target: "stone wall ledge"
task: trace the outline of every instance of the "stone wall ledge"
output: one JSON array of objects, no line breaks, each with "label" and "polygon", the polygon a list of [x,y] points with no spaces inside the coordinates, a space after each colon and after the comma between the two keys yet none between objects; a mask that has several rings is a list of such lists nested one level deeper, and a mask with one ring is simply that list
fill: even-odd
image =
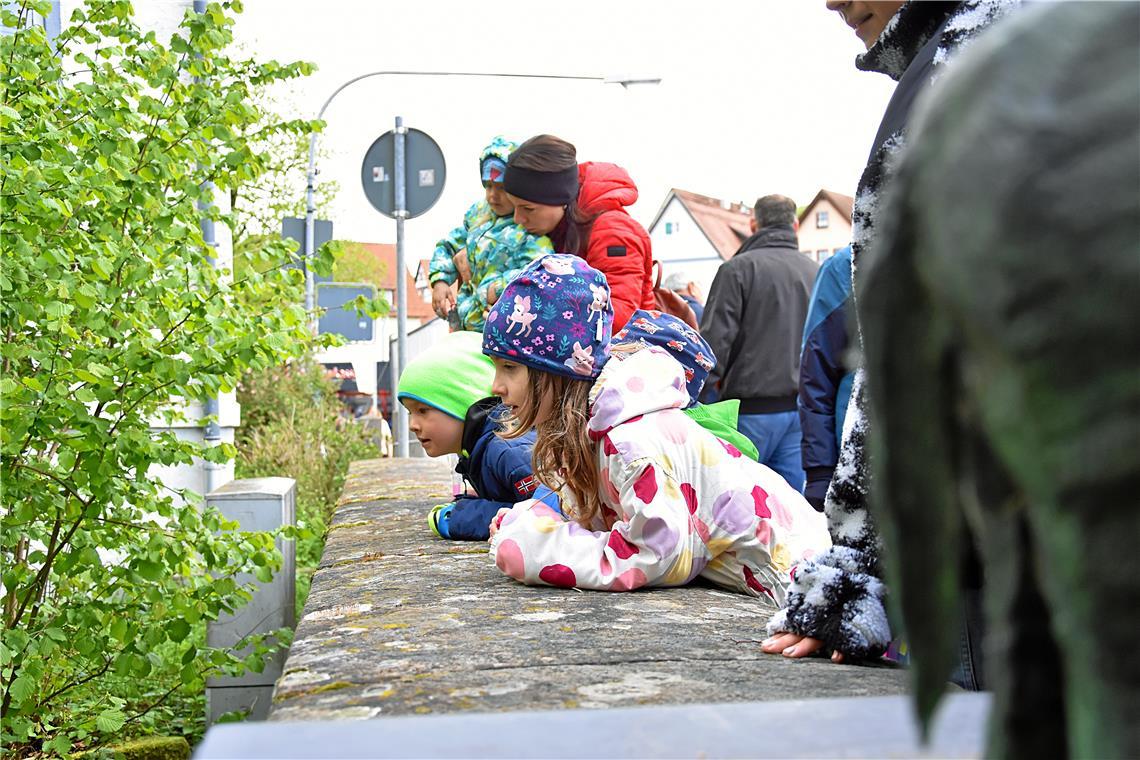
[{"label": "stone wall ledge", "polygon": [[524,587],[498,572],[482,543],[442,541],[431,534],[424,519],[430,506],[448,500],[449,473],[443,462],[419,459],[385,459],[356,462],[352,467],[282,677],[277,683],[269,721],[335,720],[440,713],[599,708],[905,694],[907,673],[887,666],[847,666],[816,659],[794,661],[762,654],[758,648],[770,610],[754,599],[703,586],[619,593]]}]

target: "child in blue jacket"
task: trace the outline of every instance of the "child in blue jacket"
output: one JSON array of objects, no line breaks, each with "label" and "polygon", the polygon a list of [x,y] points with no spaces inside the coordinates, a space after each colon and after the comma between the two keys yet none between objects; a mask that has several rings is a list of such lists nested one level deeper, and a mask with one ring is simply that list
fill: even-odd
[{"label": "child in blue jacket", "polygon": [[533,497],[538,483],[532,472],[531,453],[535,436],[533,431],[517,438],[506,440],[496,435],[503,410],[498,398],[490,396],[494,370],[491,360],[482,354],[480,333],[461,331],[449,335],[411,361],[399,379],[398,398],[409,412],[409,427],[430,457],[459,454],[456,470],[473,490],[475,495],[461,494],[454,501],[434,507],[428,515],[428,524],[436,535],[453,540],[486,540],[489,536],[489,523],[500,509]]}]

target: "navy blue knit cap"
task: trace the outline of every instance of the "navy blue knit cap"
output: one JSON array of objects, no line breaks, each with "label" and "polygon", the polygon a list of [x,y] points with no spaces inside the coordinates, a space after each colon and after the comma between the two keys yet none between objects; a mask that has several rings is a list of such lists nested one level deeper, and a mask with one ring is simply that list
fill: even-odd
[{"label": "navy blue knit cap", "polygon": [[609,287],[604,275],[591,267],[580,257],[569,254],[549,254],[533,261],[509,284],[488,314],[483,335],[483,353],[505,359],[531,368],[580,380],[596,379],[607,359],[613,318]]},{"label": "navy blue knit cap", "polygon": [[677,317],[655,310],[638,310],[633,313],[625,327],[613,336],[612,345],[636,343],[647,346],[657,346],[664,349],[680,362],[684,369],[691,406],[696,403],[709,374],[716,365],[716,358],[710,346],[699,333]]}]

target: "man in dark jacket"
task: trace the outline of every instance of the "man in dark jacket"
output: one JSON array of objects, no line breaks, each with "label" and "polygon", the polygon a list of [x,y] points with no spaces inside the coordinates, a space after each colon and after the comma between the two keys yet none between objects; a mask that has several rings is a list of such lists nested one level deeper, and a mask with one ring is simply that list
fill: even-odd
[{"label": "man in dark jacket", "polygon": [[710,379],[718,384],[721,399],[740,399],[739,430],[756,444],[761,462],[782,475],[793,488],[801,491],[805,483],[801,459],[801,426],[797,410],[801,342],[809,300],[818,265],[799,252],[796,231],[796,206],[790,198],[771,194],[756,201],[752,223],[753,234],[737,253],[720,267],[712,283],[700,329],[718,359]]}]

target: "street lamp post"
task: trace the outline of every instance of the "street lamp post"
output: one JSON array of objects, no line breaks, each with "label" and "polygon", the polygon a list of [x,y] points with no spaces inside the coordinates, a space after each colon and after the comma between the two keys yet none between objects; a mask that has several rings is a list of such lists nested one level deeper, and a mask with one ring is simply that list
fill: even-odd
[{"label": "street lamp post", "polygon": [[[658,77],[617,77],[477,72],[419,71],[398,71],[385,70],[369,72],[356,76],[337,87],[322,105],[316,119],[321,120],[332,100],[347,87],[361,80],[379,76],[441,76],[595,81],[610,84],[620,84],[624,89],[634,84],[658,84],[662,80]],[[305,296],[305,307],[316,332],[315,283],[310,261],[314,250],[315,197],[314,199],[316,149],[318,134],[314,131],[310,137],[306,193],[306,210],[304,234],[304,259],[306,283]],[[403,249],[399,247],[397,253],[397,329],[400,363],[404,361],[403,350],[407,332],[407,297],[405,283],[406,264]],[[408,457],[408,436],[406,416],[401,406],[393,400],[394,433],[397,439],[397,456]],[[402,226],[403,218],[397,218],[397,224]],[[402,167],[396,167],[396,173],[402,172]]]}]

